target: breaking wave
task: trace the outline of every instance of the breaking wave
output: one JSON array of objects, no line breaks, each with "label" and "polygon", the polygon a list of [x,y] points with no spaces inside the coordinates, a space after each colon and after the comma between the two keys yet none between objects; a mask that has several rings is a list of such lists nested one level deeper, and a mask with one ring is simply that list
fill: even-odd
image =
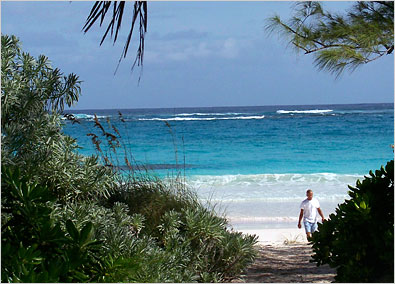
[{"label": "breaking wave", "polygon": [[209,183],[215,186],[249,186],[253,185],[262,186],[270,184],[285,183],[324,183],[341,183],[353,181],[362,177],[361,175],[347,174],[323,173],[314,173],[310,174],[267,174],[245,175],[222,175],[218,176],[208,175],[199,175],[191,176],[190,180],[195,186],[199,186],[203,184]]},{"label": "breaking wave", "polygon": [[314,110],[294,110],[290,111],[286,110],[278,110],[277,113],[280,114],[321,114],[331,112],[334,110],[327,109],[323,110],[316,109]]},{"label": "breaking wave", "polygon": [[175,115],[178,116],[218,116],[235,115],[242,115],[246,113],[234,113],[230,112],[228,113],[182,113]]},{"label": "breaking wave", "polygon": [[246,116],[226,117],[209,117],[205,118],[189,117],[182,117],[162,118],[141,118],[137,120],[141,121],[202,121],[221,120],[238,120],[243,119],[247,120],[252,119],[262,119],[266,116],[263,115],[261,116]]},{"label": "breaking wave", "polygon": [[326,215],[333,213],[337,204],[343,203],[348,197],[349,185],[355,186],[356,180],[363,177],[359,175],[349,174],[319,173],[312,174],[268,174],[246,175],[225,175],[221,176],[207,175],[208,176],[201,175],[191,176],[187,179],[186,183],[195,190],[201,200],[212,204],[216,204],[218,212],[225,212],[231,223],[235,225],[247,225],[260,226],[271,223],[284,224],[295,223],[300,210],[299,206],[302,200],[306,199],[306,189],[312,189]]},{"label": "breaking wave", "polygon": [[[71,114],[77,119],[90,120],[94,120],[95,115],[87,114]],[[108,117],[109,116],[101,116],[97,115],[97,118],[100,119],[104,119]],[[62,117],[63,120],[65,120],[68,118]]]},{"label": "breaking wave", "polygon": [[320,173],[312,174],[268,174],[246,175],[224,175],[220,176],[206,175],[200,175],[190,176],[187,180],[187,184],[198,191],[201,196],[205,198],[211,197],[216,201],[249,202],[256,202],[260,201],[277,202],[297,201],[304,197],[307,189],[311,189],[318,194],[319,198],[331,201],[344,199],[348,191],[348,185],[355,186],[356,180],[364,177],[360,175],[348,174]]}]

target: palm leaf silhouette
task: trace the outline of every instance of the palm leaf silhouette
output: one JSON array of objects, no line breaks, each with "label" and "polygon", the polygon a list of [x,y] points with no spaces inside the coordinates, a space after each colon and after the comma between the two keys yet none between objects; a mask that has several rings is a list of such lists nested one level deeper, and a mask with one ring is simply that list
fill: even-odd
[{"label": "palm leaf silhouette", "polygon": [[[111,19],[101,40],[100,45],[101,45],[109,34],[112,39],[114,44],[117,40],[121,26],[126,5],[125,1],[96,1],[92,8],[83,28],[84,33],[90,30],[93,25],[100,20],[100,26],[102,26],[108,12],[112,10]],[[129,47],[137,19],[139,23],[139,45],[137,51],[136,57],[132,66],[132,71],[136,64],[139,66],[143,65],[145,32],[147,32],[147,1],[135,1],[131,18],[132,20],[128,36],[118,63],[117,70],[122,59],[126,57]]]}]

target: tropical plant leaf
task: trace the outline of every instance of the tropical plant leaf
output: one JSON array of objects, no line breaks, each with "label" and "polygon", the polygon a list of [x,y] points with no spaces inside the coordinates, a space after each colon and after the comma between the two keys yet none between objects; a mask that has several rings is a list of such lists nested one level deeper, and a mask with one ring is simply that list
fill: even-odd
[{"label": "tropical plant leaf", "polygon": [[80,238],[79,237],[80,234],[79,233],[73,222],[69,219],[66,222],[66,227],[67,231],[70,235],[73,240],[75,241],[79,241]]},{"label": "tropical plant leaf", "polygon": [[82,246],[88,243],[90,240],[93,234],[93,226],[92,222],[88,222],[82,229],[80,233],[80,237],[79,240],[80,246]]},{"label": "tropical plant leaf", "polygon": [[[96,1],[91,10],[82,29],[85,33],[89,31],[95,22],[101,19],[99,24],[101,27],[112,3],[113,8],[110,21],[106,29],[100,42],[101,46],[109,33],[111,38],[113,38],[113,44],[117,41],[122,22],[125,9],[125,1]],[[137,20],[139,23],[139,42],[135,60],[133,61],[132,70],[134,69],[135,65],[139,66],[143,65],[145,32],[147,32],[147,1],[135,1],[131,19],[131,24],[127,38],[118,63],[117,70],[122,59],[126,57],[132,39],[132,35],[134,31],[136,22]],[[115,37],[114,34],[114,28],[115,30]]]}]

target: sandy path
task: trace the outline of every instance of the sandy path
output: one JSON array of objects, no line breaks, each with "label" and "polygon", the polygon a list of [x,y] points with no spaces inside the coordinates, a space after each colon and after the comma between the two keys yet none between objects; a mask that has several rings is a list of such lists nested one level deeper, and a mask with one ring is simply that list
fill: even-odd
[{"label": "sandy path", "polygon": [[334,282],[335,270],[330,268],[328,265],[317,267],[315,263],[310,263],[312,252],[311,246],[307,244],[298,244],[282,245],[259,245],[258,248],[259,253],[254,264],[249,267],[245,275],[242,275],[241,279],[231,281],[233,282],[260,283],[283,283],[296,282],[300,283],[313,282]]}]

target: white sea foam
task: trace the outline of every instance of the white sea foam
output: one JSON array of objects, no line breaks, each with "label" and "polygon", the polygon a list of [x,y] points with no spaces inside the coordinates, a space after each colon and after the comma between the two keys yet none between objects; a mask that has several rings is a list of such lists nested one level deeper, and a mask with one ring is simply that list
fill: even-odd
[{"label": "white sea foam", "polygon": [[296,173],[294,174],[273,174],[237,175],[222,175],[218,176],[208,175],[197,175],[189,177],[189,181],[193,183],[197,186],[204,184],[209,183],[215,186],[245,186],[256,185],[261,186],[269,184],[289,182],[292,183],[305,183],[340,182],[340,183],[353,181],[358,178],[362,178],[362,176],[354,174],[346,174],[324,173],[300,174]]},{"label": "white sea foam", "polygon": [[300,211],[299,206],[302,200],[306,198],[305,194],[307,189],[312,189],[315,197],[319,200],[325,216],[333,213],[337,205],[344,202],[348,197],[348,185],[355,186],[356,180],[364,176],[353,174],[314,173],[312,174],[268,174],[246,175],[224,175],[220,176],[206,175],[202,175],[190,176],[187,180],[187,184],[195,189],[200,199],[217,205],[217,211],[220,213],[224,211],[233,224],[237,223],[248,224],[254,223],[258,224],[271,223],[294,222]]},{"label": "white sea foam", "polygon": [[163,118],[143,118],[137,120],[141,121],[202,121],[221,120],[238,120],[243,119],[247,120],[252,119],[262,119],[266,116],[263,115],[261,116],[247,116],[227,117],[209,117],[205,118],[187,117],[183,117]]},{"label": "white sea foam", "polygon": [[224,175],[220,176],[204,175],[198,175],[189,177],[187,183],[193,188],[197,189],[202,198],[210,198],[216,201],[249,202],[259,202],[263,201],[272,202],[283,202],[299,200],[304,197],[307,188],[311,188],[323,199],[330,201],[340,200],[346,197],[348,190],[347,185],[355,185],[357,179],[364,178],[360,175],[346,174],[322,173],[315,173],[313,174],[268,174],[246,175]]},{"label": "white sea foam", "polygon": [[316,109],[314,110],[294,110],[290,111],[286,110],[278,110],[277,113],[280,114],[314,114],[321,114],[331,112],[334,110],[326,109],[322,110]]},{"label": "white sea foam", "polygon": [[[93,120],[95,116],[96,115],[86,114],[73,114],[73,115],[76,119],[80,119]],[[103,119],[108,117],[106,116],[98,116],[97,114],[97,118],[99,119]]]},{"label": "white sea foam", "polygon": [[228,113],[182,113],[174,115],[176,116],[218,116],[235,115],[241,115],[246,113],[234,113],[230,112]]}]

